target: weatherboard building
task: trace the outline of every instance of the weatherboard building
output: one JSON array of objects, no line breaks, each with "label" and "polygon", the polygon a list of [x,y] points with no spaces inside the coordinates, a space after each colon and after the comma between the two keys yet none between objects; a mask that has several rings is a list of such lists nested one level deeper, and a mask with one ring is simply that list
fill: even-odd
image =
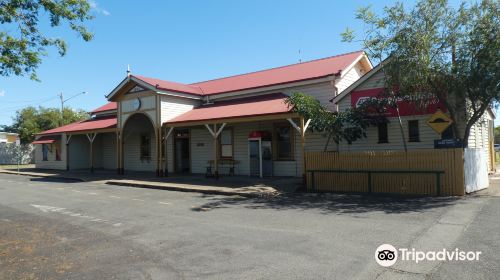
[{"label": "weatherboard building", "polygon": [[[74,123],[40,133],[33,142],[36,146],[35,159],[37,168],[66,170],[87,169],[107,169],[116,170],[121,174],[128,171],[149,171],[161,176],[170,173],[189,173],[213,175],[224,174],[258,176],[302,176],[304,172],[304,155],[306,151],[323,151],[327,140],[321,133],[314,133],[307,130],[308,122],[293,112],[285,103],[286,97],[295,92],[299,92],[313,96],[332,111],[341,110],[353,105],[351,95],[364,89],[380,88],[382,84],[372,81],[378,75],[364,52],[360,51],[241,75],[190,84],[184,84],[129,74],[107,96],[109,103],[92,111],[90,119]],[[328,145],[328,151],[343,151],[385,149],[403,149],[401,137],[396,136],[393,122],[386,127],[387,133],[386,141],[379,141],[384,128],[369,128],[367,139],[363,139],[352,144]],[[404,116],[406,133],[410,136],[407,140],[409,149],[434,148],[434,141],[442,137],[424,123],[433,112],[426,112],[430,114]],[[472,144],[488,149],[492,129],[488,125],[473,129]],[[489,120],[495,117],[490,113],[484,118]],[[416,133],[419,141],[413,141]]]}]

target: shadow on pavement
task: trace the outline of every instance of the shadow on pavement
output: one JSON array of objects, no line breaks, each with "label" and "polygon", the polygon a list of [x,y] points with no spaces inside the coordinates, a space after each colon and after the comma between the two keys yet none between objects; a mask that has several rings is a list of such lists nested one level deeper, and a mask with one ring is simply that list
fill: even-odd
[{"label": "shadow on pavement", "polygon": [[37,182],[43,182],[60,183],[82,183],[82,181],[80,180],[67,178],[49,177],[36,177],[34,178],[30,178],[30,181]]},{"label": "shadow on pavement", "polygon": [[264,209],[287,210],[291,209],[302,210],[318,210],[325,214],[335,214],[368,213],[366,212],[381,211],[387,213],[399,213],[422,212],[436,208],[446,207],[458,203],[461,198],[455,197],[406,197],[375,195],[341,194],[326,193],[320,194],[285,194],[280,196],[269,198],[248,198],[232,196],[233,197],[216,197],[205,195],[204,197],[211,201],[191,210],[196,211],[206,211],[217,208],[227,208],[233,206],[242,206],[248,209]]}]

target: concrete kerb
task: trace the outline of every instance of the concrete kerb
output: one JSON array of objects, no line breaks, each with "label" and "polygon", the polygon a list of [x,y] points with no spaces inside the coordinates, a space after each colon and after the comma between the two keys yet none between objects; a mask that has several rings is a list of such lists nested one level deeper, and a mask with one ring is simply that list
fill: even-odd
[{"label": "concrete kerb", "polygon": [[51,174],[44,173],[28,172],[20,172],[0,169],[0,173],[2,173],[14,175],[26,176],[44,178],[51,178],[67,180],[71,180],[83,182],[88,182],[84,178],[68,176],[64,176]]},{"label": "concrete kerb", "polygon": [[[280,194],[280,192],[265,192],[249,191],[227,190],[227,188],[220,187],[210,187],[206,188],[192,187],[183,187],[171,185],[166,185],[165,183],[157,184],[153,182],[129,182],[118,180],[99,180],[105,184],[132,187],[153,189],[186,192],[194,192],[206,194],[232,196],[236,195],[244,197],[254,198],[273,197]],[[68,176],[64,176],[46,173],[30,172],[20,172],[9,170],[4,170],[0,169],[0,173],[15,175],[36,177],[43,178],[50,178],[66,180],[71,180],[83,182],[87,182],[90,180],[80,177]]]},{"label": "concrete kerb", "polygon": [[279,192],[249,192],[235,191],[216,189],[218,187],[204,188],[198,188],[182,187],[170,185],[162,185],[143,183],[138,183],[126,182],[110,180],[111,181],[106,181],[106,184],[113,185],[142,188],[166,190],[185,192],[193,192],[207,194],[232,196],[236,195],[244,197],[255,198],[269,197],[273,197],[280,194]]}]

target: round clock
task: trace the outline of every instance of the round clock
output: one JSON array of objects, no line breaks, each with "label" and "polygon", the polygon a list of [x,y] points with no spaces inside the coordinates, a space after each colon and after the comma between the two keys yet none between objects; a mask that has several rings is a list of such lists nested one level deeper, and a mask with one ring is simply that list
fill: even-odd
[{"label": "round clock", "polygon": [[141,102],[140,98],[136,98],[132,103],[133,109],[135,110],[139,110],[141,106]]}]

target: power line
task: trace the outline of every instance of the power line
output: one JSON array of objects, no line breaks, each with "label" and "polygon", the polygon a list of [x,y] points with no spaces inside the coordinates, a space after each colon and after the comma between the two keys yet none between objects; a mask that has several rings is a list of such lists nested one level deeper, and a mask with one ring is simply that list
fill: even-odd
[{"label": "power line", "polygon": [[55,96],[48,99],[43,99],[39,101],[31,101],[37,103],[31,104],[18,105],[9,107],[4,107],[0,108],[0,110],[14,110],[26,107],[34,106],[48,102],[56,99],[60,97],[59,96]]},{"label": "power line", "polygon": [[2,101],[3,104],[9,104],[14,103],[12,104],[23,103],[28,103],[39,102],[47,99],[43,98],[40,98],[42,99],[27,100],[19,101]]}]

